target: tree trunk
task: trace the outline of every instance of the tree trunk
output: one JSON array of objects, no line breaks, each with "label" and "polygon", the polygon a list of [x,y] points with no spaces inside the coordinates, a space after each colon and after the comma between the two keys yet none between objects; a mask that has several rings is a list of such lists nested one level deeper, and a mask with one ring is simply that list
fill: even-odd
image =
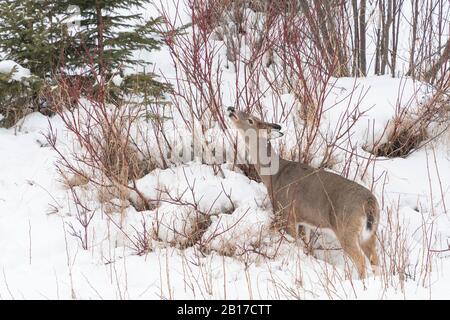
[{"label": "tree trunk", "polygon": [[343,50],[343,46],[345,46],[345,41],[339,41],[339,37],[331,10],[331,2],[328,0],[314,0],[313,2],[314,6],[313,9],[308,1],[299,1],[300,9],[305,17],[310,29],[312,35],[311,40],[320,53],[327,70],[334,76],[338,77],[343,76],[348,76],[348,71],[345,50]]},{"label": "tree trunk", "polygon": [[[378,10],[378,16],[376,34],[376,41],[375,58],[374,71],[375,75],[379,75],[380,52],[381,40],[380,42],[381,28],[381,14]],[[375,6],[377,7],[379,2],[378,0]]]},{"label": "tree trunk", "polygon": [[381,1],[380,4],[382,12],[383,20],[383,30],[382,39],[381,60],[381,74],[385,74],[386,72],[386,67],[388,63],[389,41],[389,34],[390,26],[392,22],[392,1],[394,0],[388,0],[387,9],[387,15],[385,15],[386,3],[385,1]]},{"label": "tree trunk", "polygon": [[415,53],[416,47],[418,16],[419,12],[418,8],[418,4],[419,0],[412,0],[412,14],[413,18],[412,25],[412,36],[410,53],[409,70],[409,75],[413,78],[415,78]]},{"label": "tree trunk", "polygon": [[316,21],[312,15],[309,3],[306,1],[299,1],[301,11],[305,15],[308,24],[311,29],[313,41],[314,45],[316,46],[322,57],[326,66],[327,70],[331,70],[332,66],[332,65],[327,54],[327,51],[323,48],[319,29],[318,28]]},{"label": "tree trunk", "polygon": [[[345,39],[342,39],[338,31],[338,27],[336,26],[336,22],[338,18],[338,10],[332,7],[333,2],[335,6],[339,5],[338,2],[330,0],[324,0],[322,1],[324,8],[328,30],[329,40],[333,49],[336,53],[338,62],[338,76],[349,76],[349,72],[347,64],[346,43]],[[346,4],[340,4],[341,7]]]},{"label": "tree trunk", "polygon": [[103,35],[104,28],[104,24],[101,5],[99,1],[96,1],[96,12],[97,24],[98,42],[97,47],[99,60],[98,62],[99,68],[99,72],[100,76],[103,76],[104,72],[104,38],[104,33]]},{"label": "tree trunk", "polygon": [[359,21],[360,25],[359,29],[360,37],[360,46],[359,50],[360,62],[360,71],[363,76],[366,76],[366,16],[366,0],[361,0],[360,4]]},{"label": "tree trunk", "polygon": [[[450,57],[450,37],[447,41],[443,52],[437,61],[424,73],[423,78],[426,82],[428,82],[432,83],[435,79],[439,71],[443,65],[449,61]],[[450,70],[447,71],[450,72]]]},{"label": "tree trunk", "polygon": [[359,30],[359,26],[358,9],[357,0],[352,0],[353,17],[354,29],[354,38],[353,59],[353,75],[355,76],[359,76],[360,74],[359,66],[360,66],[359,54],[360,50]]},{"label": "tree trunk", "polygon": [[397,50],[398,46],[398,41],[400,25],[401,12],[403,1],[403,0],[399,1],[392,1],[392,19],[393,17],[392,26],[392,38],[391,61],[391,73],[392,77],[395,77],[396,73]]},{"label": "tree trunk", "polygon": [[328,32],[326,20],[326,17],[323,11],[321,6],[322,2],[321,0],[314,0],[315,8],[315,9],[317,13],[317,20],[320,22],[318,27],[326,49],[328,57],[329,57],[330,61],[333,61],[334,52],[333,47],[330,40],[330,36]]}]

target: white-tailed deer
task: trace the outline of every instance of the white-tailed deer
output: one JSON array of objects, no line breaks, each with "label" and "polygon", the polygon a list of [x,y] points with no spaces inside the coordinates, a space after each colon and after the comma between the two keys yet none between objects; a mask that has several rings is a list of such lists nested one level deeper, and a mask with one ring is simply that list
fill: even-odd
[{"label": "white-tailed deer", "polygon": [[261,179],[267,188],[272,202],[275,214],[281,218],[288,234],[297,239],[299,235],[299,225],[308,227],[333,230],[345,253],[349,256],[356,266],[360,279],[366,276],[365,255],[376,273],[378,265],[378,258],[376,250],[376,232],[379,221],[379,207],[375,196],[365,187],[336,174],[301,163],[287,160],[278,157],[272,149],[269,138],[275,134],[281,135],[279,125],[265,122],[245,112],[237,111],[229,106],[228,111],[231,120],[245,140],[247,149]]}]

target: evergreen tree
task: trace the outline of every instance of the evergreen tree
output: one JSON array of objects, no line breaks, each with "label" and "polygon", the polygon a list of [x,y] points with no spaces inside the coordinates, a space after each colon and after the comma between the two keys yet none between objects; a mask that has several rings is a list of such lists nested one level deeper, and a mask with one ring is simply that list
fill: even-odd
[{"label": "evergreen tree", "polygon": [[[23,69],[20,65],[15,64],[11,61],[0,62],[0,127],[9,127],[16,123],[15,122],[26,114],[32,111],[33,107],[36,105],[38,97],[35,94],[42,85],[42,81],[37,77],[32,75],[28,75],[24,77],[19,76],[19,67]],[[5,65],[11,65],[8,67],[4,68]]]},{"label": "evergreen tree", "polygon": [[0,5],[0,51],[4,59],[14,61],[31,71],[31,76],[22,81],[14,78],[14,71],[0,74],[0,114],[3,118],[0,125],[11,126],[22,116],[31,110],[41,110],[47,104],[40,94],[45,82],[51,80],[57,68],[60,55],[65,45],[62,35],[65,25],[62,20],[65,14],[59,7],[57,2],[48,0],[1,0]]},{"label": "evergreen tree", "polygon": [[54,71],[59,60],[60,52],[64,45],[64,41],[60,34],[65,24],[61,21],[64,12],[57,3],[59,1],[41,0],[37,1],[33,0],[2,0],[0,3],[0,51],[4,54],[6,59],[14,60],[24,67],[28,68],[33,74],[43,79],[49,76]]},{"label": "evergreen tree", "polygon": [[[34,82],[41,84],[57,81],[60,71],[87,79],[86,83],[94,84],[92,71],[103,76],[108,86],[109,96],[113,98],[121,97],[124,93],[135,92],[145,92],[145,96],[159,96],[168,89],[167,85],[156,81],[152,73],[141,73],[128,75],[121,84],[109,80],[124,68],[144,64],[144,60],[134,59],[133,54],[136,50],[150,50],[158,49],[161,43],[157,36],[156,26],[159,22],[158,18],[144,20],[141,13],[130,12],[142,12],[145,4],[151,2],[147,0],[27,0],[1,0],[0,5],[0,51],[5,59],[13,60],[31,71],[38,79],[46,80]],[[35,86],[21,91],[21,96],[28,94],[32,96],[28,100],[36,104],[32,108],[37,110],[46,105],[45,99],[40,98],[41,87]],[[11,82],[3,76],[1,85],[3,89],[0,93],[0,104],[10,100],[11,94],[21,85]],[[74,17],[80,21],[80,28],[68,28],[68,24],[74,12],[68,12],[71,5],[79,8],[80,17]]]},{"label": "evergreen tree", "polygon": [[130,9],[141,10],[144,8],[144,4],[151,2],[148,0],[72,0],[70,4],[80,7],[81,19],[81,26],[80,30],[75,37],[77,39],[71,49],[75,51],[75,57],[70,63],[75,67],[84,67],[88,64],[94,62],[97,70],[107,74],[120,69],[124,66],[134,66],[145,62],[132,57],[133,51],[138,50],[145,49],[149,51],[159,48],[161,41],[156,38],[156,26],[160,19],[151,19],[144,21],[141,13],[130,13]]}]

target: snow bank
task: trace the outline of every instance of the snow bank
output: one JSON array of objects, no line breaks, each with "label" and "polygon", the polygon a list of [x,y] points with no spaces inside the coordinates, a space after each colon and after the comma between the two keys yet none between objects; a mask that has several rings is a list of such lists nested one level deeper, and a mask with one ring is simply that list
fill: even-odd
[{"label": "snow bank", "polygon": [[270,231],[269,229],[272,221],[272,215],[270,211],[253,206],[240,206],[230,214],[220,214],[212,218],[212,224],[206,231],[203,236],[203,242],[207,243],[210,249],[218,251],[219,253],[231,256],[235,255],[239,256],[248,249],[259,249],[263,241]]},{"label": "snow bank", "polygon": [[223,177],[220,172],[215,172],[211,166],[195,163],[190,163],[164,170],[158,169],[137,181],[137,186],[140,192],[150,201],[162,203],[160,207],[154,210],[157,233],[158,238],[168,243],[179,242],[184,243],[193,233],[198,231],[198,224],[203,223],[208,215],[212,222],[203,235],[204,242],[213,241],[212,249],[221,250],[222,245],[231,245],[227,242],[232,239],[234,243],[254,242],[255,233],[265,229],[271,218],[270,207],[265,187],[261,184],[251,180],[239,173],[231,170],[231,165],[221,165]]},{"label": "snow bank", "polygon": [[0,73],[7,74],[13,73],[12,74],[11,80],[17,81],[21,81],[31,76],[30,70],[26,68],[23,67],[17,63],[11,60],[2,60],[4,61],[0,61]]}]

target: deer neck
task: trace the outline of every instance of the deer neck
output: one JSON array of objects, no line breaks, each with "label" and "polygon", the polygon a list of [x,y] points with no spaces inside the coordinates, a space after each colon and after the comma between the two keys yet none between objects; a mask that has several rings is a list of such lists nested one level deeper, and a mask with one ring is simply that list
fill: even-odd
[{"label": "deer neck", "polygon": [[247,147],[251,163],[255,165],[255,168],[262,181],[265,185],[271,194],[273,187],[273,183],[285,160],[281,159],[275,151],[272,146],[270,142],[267,138],[262,137],[258,137],[256,143],[247,143]]}]

